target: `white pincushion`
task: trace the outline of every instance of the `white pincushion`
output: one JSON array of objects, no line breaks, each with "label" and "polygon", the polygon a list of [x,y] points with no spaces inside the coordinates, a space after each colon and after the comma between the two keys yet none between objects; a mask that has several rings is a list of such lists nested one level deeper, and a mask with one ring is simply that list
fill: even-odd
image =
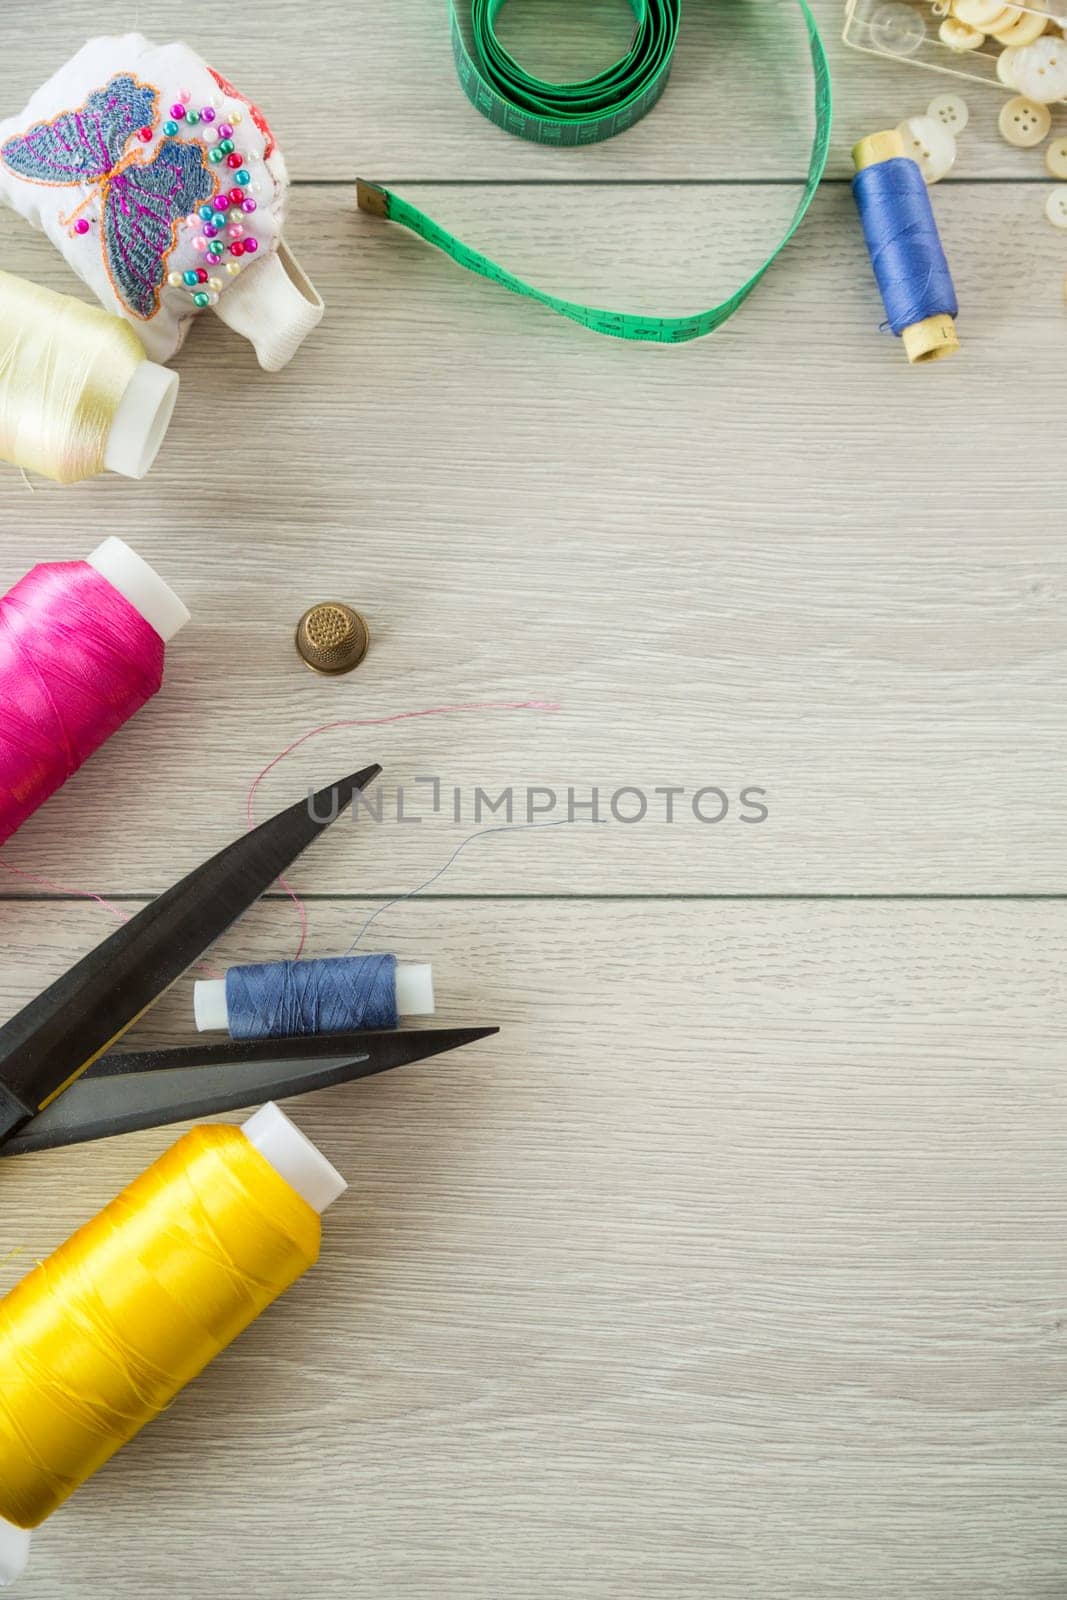
[{"label": "white pincushion", "polygon": [[155,47],[138,34],[92,39],[33,96],[22,113],[0,124],[0,198],[45,232],[106,308],[123,316],[135,327],[150,357],[164,362],[180,348],[193,315],[208,305],[255,346],[261,364],[270,371],[284,365],[323,313],[322,302],[281,243],[288,174],[263,113],[182,42]]}]

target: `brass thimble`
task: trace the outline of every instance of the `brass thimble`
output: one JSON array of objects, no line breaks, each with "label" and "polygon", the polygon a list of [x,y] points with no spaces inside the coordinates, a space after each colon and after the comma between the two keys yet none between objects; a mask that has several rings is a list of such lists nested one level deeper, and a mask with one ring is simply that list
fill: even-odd
[{"label": "brass thimble", "polygon": [[314,671],[328,675],[341,675],[354,669],[363,659],[369,647],[369,630],[363,617],[351,607],[341,602],[323,602],[312,607],[301,618],[296,631],[296,647],[303,661]]}]

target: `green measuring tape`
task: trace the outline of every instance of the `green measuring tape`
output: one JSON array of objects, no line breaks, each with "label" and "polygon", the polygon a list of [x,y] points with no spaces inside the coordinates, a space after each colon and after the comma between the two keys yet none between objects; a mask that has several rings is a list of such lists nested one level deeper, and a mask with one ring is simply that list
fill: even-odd
[{"label": "green measuring tape", "polygon": [[[577,147],[608,139],[632,127],[651,110],[666,89],[680,24],[681,0],[629,0],[637,21],[629,52],[598,76],[576,83],[551,84],[530,76],[498,40],[494,25],[507,0],[468,0],[470,16],[465,30],[454,0],[450,0],[453,53],[460,81],[471,103],[498,127],[527,140],[556,147]],[[832,108],[831,83],[825,51],[807,0],[797,0],[807,31],[814,76],[815,128],[806,182],[787,231],[765,262],[724,302],[700,314],[670,317],[635,315],[584,306],[536,288],[462,242],[412,204],[382,186],[358,180],[359,208],[404,226],[472,272],[543,305],[593,331],[618,338],[669,344],[685,342],[715,331],[740,307],[796,232],[807,211],[824,172],[830,140]]]}]

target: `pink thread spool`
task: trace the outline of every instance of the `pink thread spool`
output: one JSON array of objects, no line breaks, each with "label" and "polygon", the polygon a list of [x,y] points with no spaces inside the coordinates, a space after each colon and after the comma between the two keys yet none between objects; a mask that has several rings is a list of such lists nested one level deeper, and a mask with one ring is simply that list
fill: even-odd
[{"label": "pink thread spool", "polygon": [[84,562],[41,564],[0,598],[0,845],[98,749],[161,688],[165,646],[190,618],[185,607],[153,569],[119,539],[109,538]]}]

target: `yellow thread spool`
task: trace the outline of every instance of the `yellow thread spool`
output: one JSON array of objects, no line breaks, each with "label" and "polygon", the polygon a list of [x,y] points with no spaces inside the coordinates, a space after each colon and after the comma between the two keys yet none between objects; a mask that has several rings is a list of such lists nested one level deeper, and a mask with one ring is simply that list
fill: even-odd
[{"label": "yellow thread spool", "polygon": [[154,1417],[317,1259],[321,1238],[320,1212],[344,1190],[344,1182],[275,1106],[267,1106],[242,1129],[220,1125],[196,1128],[177,1143],[97,1216],[33,1271],[0,1304],[0,1582],[17,1575],[17,1554],[4,1569],[4,1533],[36,1528]]},{"label": "yellow thread spool", "polygon": [[[913,364],[935,361],[958,351],[960,347],[953,317],[946,312],[925,319],[902,330],[901,335],[908,361]],[[859,171],[891,159],[904,157],[906,153],[902,138],[896,130],[888,130],[866,137],[858,142],[852,152],[855,170]]]},{"label": "yellow thread spool", "polygon": [[178,375],[146,359],[140,340],[127,322],[100,309],[0,271],[0,459],[65,484],[77,482],[111,469],[131,478],[143,477],[153,462],[172,415],[178,388]]}]

